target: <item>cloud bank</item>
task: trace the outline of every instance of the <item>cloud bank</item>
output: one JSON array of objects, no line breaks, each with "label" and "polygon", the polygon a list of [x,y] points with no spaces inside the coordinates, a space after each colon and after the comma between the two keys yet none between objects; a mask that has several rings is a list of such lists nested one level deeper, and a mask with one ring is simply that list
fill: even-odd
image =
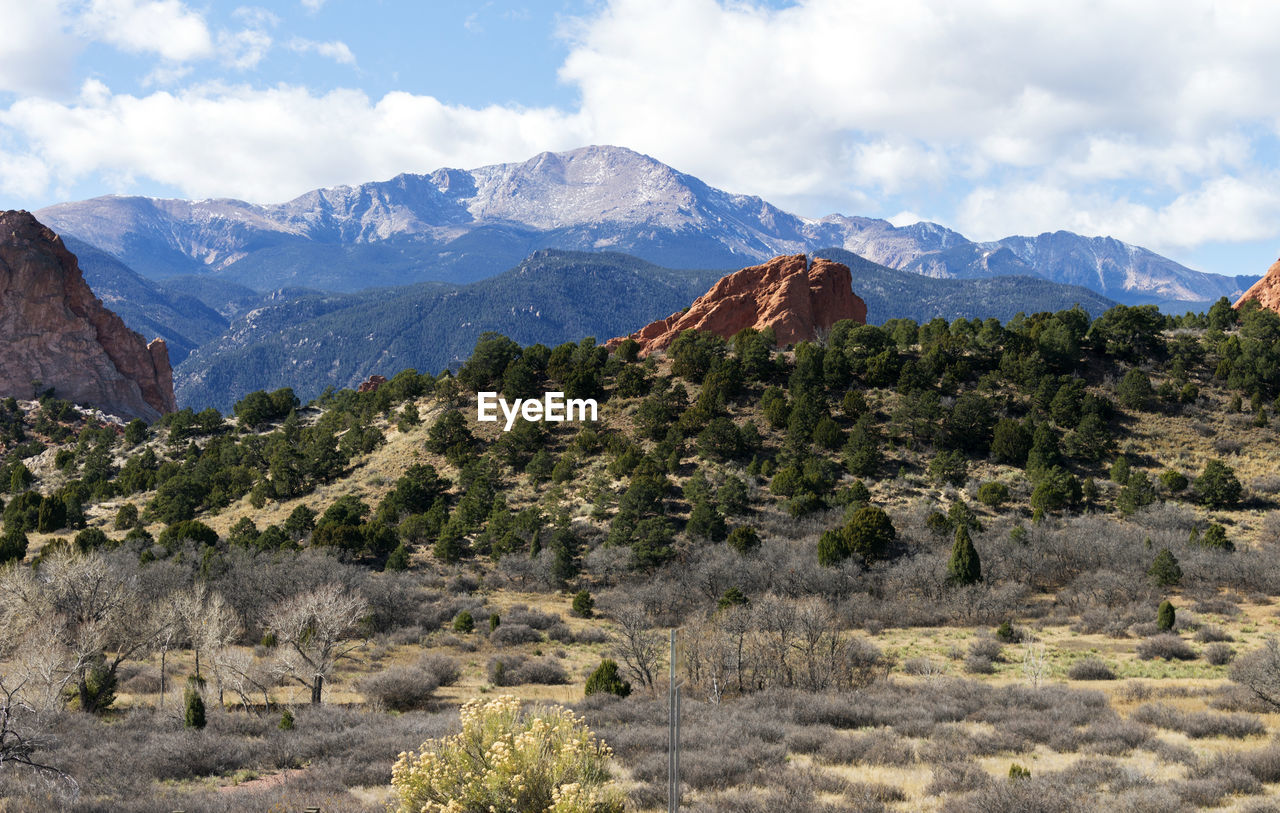
[{"label": "cloud bank", "polygon": [[[987,0],[903,0],[897,3],[803,0],[780,10],[713,0],[613,0],[563,24],[568,53],[559,76],[581,94],[575,109],[447,106],[431,96],[394,92],[372,99],[362,90],[200,81],[143,95],[114,92],[97,79],[67,86],[86,36],[125,51],[148,53],[170,71],[202,59],[251,68],[273,46],[265,24],[216,32],[190,7],[178,1],[93,0],[75,7],[14,4],[15,25],[0,35],[0,89],[17,95],[0,113],[0,193],[32,197],[101,177],[122,191],[142,178],[163,183],[189,196],[281,200],[311,188],[445,166],[468,167],[596,142],[630,146],[726,189],[757,194],[806,214],[920,212],[980,239],[1063,228],[1169,249],[1217,241],[1270,239],[1280,235],[1279,84],[1273,81],[1273,33],[1280,25],[1280,6],[1264,2],[1146,1],[1046,5]],[[341,41],[320,42],[294,37],[285,46],[354,67],[357,56]],[[53,54],[29,48],[34,33],[60,42]]]}]

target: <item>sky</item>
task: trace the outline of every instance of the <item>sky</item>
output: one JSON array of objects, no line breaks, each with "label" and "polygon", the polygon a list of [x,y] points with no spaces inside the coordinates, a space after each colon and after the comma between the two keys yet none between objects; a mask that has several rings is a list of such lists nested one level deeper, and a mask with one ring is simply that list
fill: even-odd
[{"label": "sky", "polygon": [[838,213],[888,218],[898,225],[929,219],[981,240],[1061,229],[1114,237],[1153,249],[1202,271],[1261,275],[1280,253],[1280,61],[1280,3],[1195,0],[1102,0],[1058,3],[1011,0],[542,0],[285,0],[257,3],[178,0],[0,0],[0,207],[29,209],[111,193],[281,203],[313,188],[382,180],[401,173],[525,160],[540,152],[601,143],[629,147],[730,192],[754,194],[804,217]]}]

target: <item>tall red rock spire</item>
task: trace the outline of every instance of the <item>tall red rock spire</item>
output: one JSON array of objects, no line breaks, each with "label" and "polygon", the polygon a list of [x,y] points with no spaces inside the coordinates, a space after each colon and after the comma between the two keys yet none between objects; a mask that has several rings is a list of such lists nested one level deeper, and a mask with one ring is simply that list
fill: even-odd
[{"label": "tall red rock spire", "polygon": [[139,417],[149,421],[177,409],[166,344],[159,338],[147,344],[143,337],[126,327],[121,318],[103,306],[84,281],[74,255],[67,250],[59,237],[26,211],[0,212],[0,397],[31,398],[52,387],[56,396],[127,418]]}]

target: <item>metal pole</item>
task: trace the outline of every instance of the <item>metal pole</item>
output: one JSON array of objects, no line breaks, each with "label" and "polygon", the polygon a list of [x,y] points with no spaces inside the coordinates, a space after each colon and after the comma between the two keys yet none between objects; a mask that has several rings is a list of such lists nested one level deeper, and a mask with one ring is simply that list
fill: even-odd
[{"label": "metal pole", "polygon": [[673,627],[670,631],[669,685],[668,698],[669,704],[668,739],[668,813],[677,813],[678,809],[677,791],[678,787],[678,766],[676,754],[678,748],[676,666],[676,631]]},{"label": "metal pole", "polygon": [[677,686],[675,696],[675,729],[674,742],[675,746],[674,765],[674,778],[675,810],[679,810],[681,799],[679,774],[680,776],[680,728],[681,706],[681,686]]}]

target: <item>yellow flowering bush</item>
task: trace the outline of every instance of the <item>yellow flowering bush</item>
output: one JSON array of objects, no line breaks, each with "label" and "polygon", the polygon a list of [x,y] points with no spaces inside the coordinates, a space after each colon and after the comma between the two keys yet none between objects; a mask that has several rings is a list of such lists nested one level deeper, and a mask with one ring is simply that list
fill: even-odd
[{"label": "yellow flowering bush", "polygon": [[610,780],[608,764],[613,752],[575,714],[562,707],[522,709],[519,699],[506,695],[486,700],[478,699],[464,704],[461,711],[462,729],[459,734],[424,743],[419,753],[403,752],[392,769],[392,785],[398,801],[398,813],[615,813],[623,809],[623,794]]}]

